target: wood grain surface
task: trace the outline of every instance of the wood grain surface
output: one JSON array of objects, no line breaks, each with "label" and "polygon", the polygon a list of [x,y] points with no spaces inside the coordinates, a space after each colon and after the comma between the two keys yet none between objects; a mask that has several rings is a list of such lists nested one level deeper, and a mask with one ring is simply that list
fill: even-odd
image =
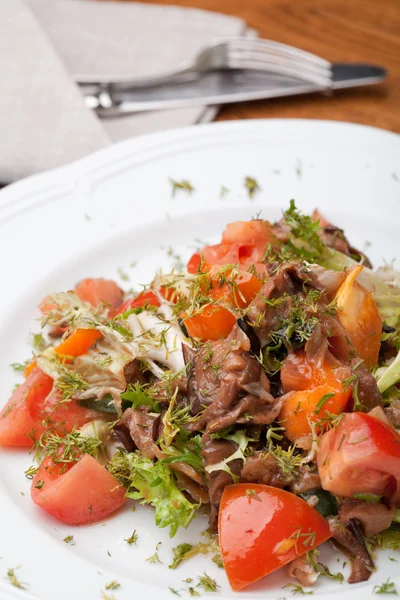
[{"label": "wood grain surface", "polygon": [[141,0],[146,3],[172,4],[209,10],[241,17],[262,37],[290,44],[317,54],[332,62],[368,62],[381,65],[388,69],[390,77],[381,85],[337,92],[332,98],[316,94],[306,96],[232,104],[221,109],[217,120],[256,118],[309,118],[347,121],[365,124],[390,130],[400,133],[400,0],[173,0]]}]

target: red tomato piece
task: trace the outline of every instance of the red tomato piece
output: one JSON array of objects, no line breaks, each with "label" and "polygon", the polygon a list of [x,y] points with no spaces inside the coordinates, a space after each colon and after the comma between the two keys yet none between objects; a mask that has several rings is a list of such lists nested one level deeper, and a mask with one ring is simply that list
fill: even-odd
[{"label": "red tomato piece", "polygon": [[160,303],[157,297],[153,291],[149,290],[139,294],[139,295],[133,298],[129,298],[113,313],[113,317],[117,316],[129,310],[136,308],[143,307],[147,305],[159,307]]},{"label": "red tomato piece", "polygon": [[[87,302],[95,307],[99,306],[102,302],[110,306],[110,310],[115,309],[122,303],[123,297],[123,292],[117,284],[113,281],[100,278],[86,278],[77,284],[74,290],[75,294],[83,301]],[[51,296],[46,296],[39,306],[39,308],[44,315],[57,307],[51,300]]]},{"label": "red tomato piece", "polygon": [[98,412],[77,405],[75,401],[60,402],[56,393],[51,394],[54,381],[39,369],[35,367],[22,385],[18,387],[0,413],[0,445],[9,446],[30,447],[34,444],[30,434],[37,439],[46,429],[43,421],[50,422],[60,426],[60,430],[70,432],[75,427],[80,427],[98,417]]},{"label": "red tomato piece", "polygon": [[123,297],[123,293],[119,286],[112,280],[88,278],[78,283],[75,289],[76,295],[82,300],[87,302],[96,307],[102,303],[102,302],[110,306],[110,309],[116,309],[122,303]]},{"label": "red tomato piece", "polygon": [[82,525],[92,523],[105,518],[120,508],[125,502],[125,489],[109,472],[90,455],[86,454],[77,462],[72,463],[63,473],[58,465],[55,465],[50,457],[45,458],[32,482],[31,491],[31,497],[35,503],[55,518],[64,523],[71,525]]},{"label": "red tomato piece", "polygon": [[268,221],[260,220],[252,220],[250,221],[240,221],[228,224],[225,229],[222,235],[222,243],[250,244],[254,245],[258,250],[260,259],[264,253],[266,244],[274,240],[275,239],[271,225]]},{"label": "red tomato piece", "polygon": [[211,265],[216,265],[237,264],[242,266],[244,271],[252,265],[256,266],[258,273],[265,274],[265,266],[260,263],[263,257],[267,244],[272,242],[274,238],[272,227],[267,221],[254,220],[246,222],[237,222],[228,224],[223,233],[221,243],[214,245],[205,247],[201,252],[196,252],[188,262],[187,269],[189,273],[197,273],[201,260],[202,255],[205,262]]},{"label": "red tomato piece", "polygon": [[345,414],[339,424],[321,437],[318,455],[318,468],[323,488],[340,496],[351,497],[357,494],[367,493],[383,496],[395,504],[400,505],[400,436],[393,427],[368,414],[355,412]]},{"label": "red tomato piece", "polygon": [[222,496],[219,513],[219,540],[224,567],[232,589],[237,592],[316,547],[331,537],[328,523],[316,510],[299,497],[280,489],[259,484],[237,484],[225,488]]},{"label": "red tomato piece", "polygon": [[35,368],[26,379],[25,382],[16,389],[7,403],[0,412],[0,445],[23,447],[32,447],[33,441],[26,435],[34,430],[38,430],[39,435],[44,431],[44,427],[36,421],[35,417],[32,413],[32,408],[36,406],[42,406],[45,400],[52,390],[53,384],[53,380],[39,369]]}]

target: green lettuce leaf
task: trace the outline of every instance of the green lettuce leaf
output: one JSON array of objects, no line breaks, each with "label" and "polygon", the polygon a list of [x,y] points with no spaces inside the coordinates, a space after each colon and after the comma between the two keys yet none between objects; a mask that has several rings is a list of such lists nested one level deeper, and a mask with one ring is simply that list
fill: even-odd
[{"label": "green lettuce leaf", "polygon": [[388,367],[379,368],[376,374],[378,387],[382,394],[384,392],[394,385],[400,382],[400,350],[399,352],[394,360]]},{"label": "green lettuce leaf", "polygon": [[154,463],[149,459],[142,457],[139,452],[131,453],[120,452],[115,455],[108,468],[112,474],[128,488],[126,495],[129,498],[140,501],[141,504],[151,504],[155,509],[155,515],[156,525],[161,528],[170,526],[170,538],[175,535],[179,527],[186,528],[194,517],[198,505],[187,500],[177,487],[174,476],[168,465],[158,462]]}]

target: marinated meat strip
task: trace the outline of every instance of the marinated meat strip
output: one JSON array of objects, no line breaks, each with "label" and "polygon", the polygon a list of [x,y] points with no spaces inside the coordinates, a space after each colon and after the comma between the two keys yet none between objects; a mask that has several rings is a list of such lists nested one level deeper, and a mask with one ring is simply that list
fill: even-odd
[{"label": "marinated meat strip", "polygon": [[351,564],[351,574],[348,580],[349,583],[357,583],[368,580],[375,568],[374,564],[369,554],[364,541],[357,524],[354,520],[350,520],[348,524],[344,523],[337,517],[329,517],[328,520],[333,538],[339,545],[340,549],[347,552],[353,560]]},{"label": "marinated meat strip", "polygon": [[[259,293],[251,303],[246,318],[253,327],[262,348],[271,342],[272,333],[282,333],[284,338],[288,327],[287,323],[296,308],[296,300],[306,299],[307,292],[313,289],[321,292],[317,304],[313,301],[305,302],[302,308],[305,320],[304,327],[314,327],[304,333],[311,334],[310,345],[317,348],[321,356],[326,352],[328,345],[335,357],[342,361],[349,361],[350,352],[354,350],[343,327],[329,310],[325,310],[329,302],[329,298],[319,273],[315,274],[313,270],[296,263],[288,263],[280,266],[278,271],[274,273],[272,264],[268,266],[272,274],[262,287]],[[341,279],[335,277],[336,285],[340,284]],[[292,343],[302,342],[294,337]],[[306,285],[310,286],[308,291]]]},{"label": "marinated meat strip", "polygon": [[242,468],[240,475],[241,480],[245,482],[253,482],[280,488],[285,488],[293,479],[293,475],[283,472],[274,456],[268,452],[257,452],[247,458]]},{"label": "marinated meat strip", "polygon": [[317,232],[322,241],[329,247],[337,250],[348,256],[354,257],[363,262],[367,267],[372,268],[372,264],[366,255],[352,246],[350,244],[345,235],[343,230],[327,221],[316,209],[313,214],[313,221],[320,220],[321,229]]},{"label": "marinated meat strip", "polygon": [[389,407],[388,407],[384,409],[387,416],[392,424],[396,429],[400,428],[400,400],[394,400]]},{"label": "marinated meat strip", "polygon": [[378,406],[382,406],[382,396],[380,392],[375,378],[362,361],[361,363],[359,358],[356,358],[351,361],[351,366],[357,376],[358,381],[357,388],[357,392],[359,400],[364,407],[369,411]]},{"label": "marinated meat strip", "polygon": [[[210,502],[209,523],[211,531],[217,531],[219,506],[224,488],[233,483],[232,477],[227,471],[218,470],[207,474],[209,486],[209,498]],[[237,450],[237,444],[231,441],[225,440],[213,440],[206,434],[202,439],[203,447],[202,452],[203,462],[205,467],[216,464],[232,455]],[[234,475],[239,476],[242,468],[243,462],[240,458],[229,463],[229,468]]]},{"label": "marinated meat strip", "polygon": [[144,407],[134,409],[128,408],[124,413],[119,425],[125,426],[128,430],[131,437],[135,445],[145,457],[153,460],[155,458],[154,443],[157,438],[158,428],[159,427],[160,415],[148,412]]},{"label": "marinated meat strip", "polygon": [[304,466],[296,473],[296,477],[290,487],[290,491],[296,494],[307,493],[321,488],[321,483],[320,478],[318,472],[310,470],[310,467]]},{"label": "marinated meat strip", "polygon": [[136,359],[124,364],[123,372],[127,385],[134,385],[135,383],[139,383],[142,385],[147,382],[145,377],[140,368],[140,362]]},{"label": "marinated meat strip", "polygon": [[188,380],[188,397],[190,404],[191,415],[199,415],[188,427],[192,430],[201,430],[205,428],[207,432],[215,432],[234,424],[268,424],[274,421],[279,414],[282,403],[281,399],[274,399],[270,392],[269,381],[260,364],[249,352],[250,343],[248,338],[236,323],[227,339],[205,344],[192,359]]},{"label": "marinated meat strip", "polygon": [[340,507],[339,514],[340,520],[346,523],[353,519],[355,519],[360,522],[363,532],[366,537],[371,537],[390,527],[395,516],[396,510],[395,505],[387,506],[381,503],[374,504],[363,501],[347,498],[342,500]]}]

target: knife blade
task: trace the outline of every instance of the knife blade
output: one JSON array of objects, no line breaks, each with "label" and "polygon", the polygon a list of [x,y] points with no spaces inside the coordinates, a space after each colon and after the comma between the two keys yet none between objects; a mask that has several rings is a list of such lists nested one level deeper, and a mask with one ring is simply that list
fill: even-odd
[{"label": "knife blade", "polygon": [[216,71],[205,74],[194,80],[177,82],[172,84],[126,90],[113,90],[111,86],[93,85],[93,88],[85,87],[84,96],[87,106],[95,110],[99,116],[104,118],[145,111],[190,107],[201,105],[215,105],[312,93],[330,93],[336,90],[380,83],[387,77],[387,71],[382,67],[368,64],[350,63],[333,63],[331,85],[327,88],[322,88],[316,85],[296,78],[263,71],[242,71],[234,70]]}]

